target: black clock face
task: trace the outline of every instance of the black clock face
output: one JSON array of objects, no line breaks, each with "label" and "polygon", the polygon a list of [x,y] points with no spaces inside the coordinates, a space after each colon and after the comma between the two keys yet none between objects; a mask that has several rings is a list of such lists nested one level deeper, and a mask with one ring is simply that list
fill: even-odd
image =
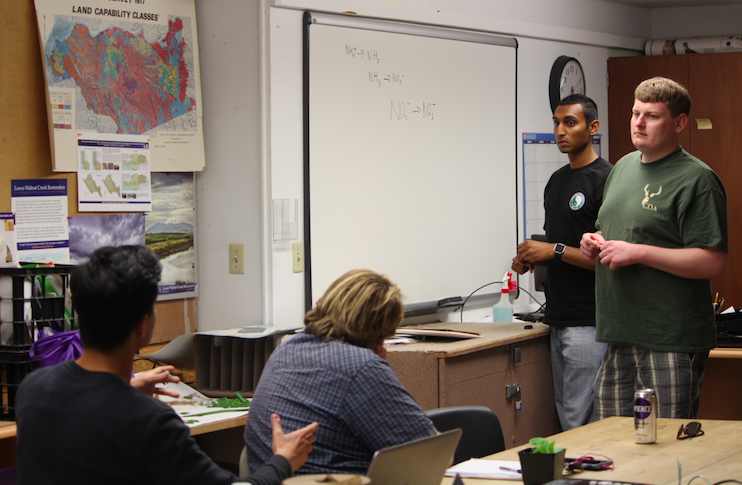
[{"label": "black clock face", "polygon": [[549,81],[549,95],[552,113],[555,111],[557,105],[561,99],[572,94],[586,94],[585,78],[583,68],[577,59],[566,56],[561,56],[553,63]]}]

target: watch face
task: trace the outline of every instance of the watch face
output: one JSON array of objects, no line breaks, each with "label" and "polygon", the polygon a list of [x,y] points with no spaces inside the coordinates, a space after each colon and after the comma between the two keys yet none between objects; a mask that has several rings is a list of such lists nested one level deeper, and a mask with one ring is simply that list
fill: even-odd
[{"label": "watch face", "polygon": [[571,58],[563,68],[559,87],[561,99],[572,94],[585,94],[585,84],[584,73],[580,64],[577,60]]}]

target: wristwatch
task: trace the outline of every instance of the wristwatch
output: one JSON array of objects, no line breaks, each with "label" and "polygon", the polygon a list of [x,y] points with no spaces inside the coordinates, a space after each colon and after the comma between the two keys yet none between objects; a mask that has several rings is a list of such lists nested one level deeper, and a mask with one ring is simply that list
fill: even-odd
[{"label": "wristwatch", "polygon": [[561,260],[562,256],[566,250],[566,245],[563,243],[556,243],[555,248],[554,246],[555,259],[557,260]]}]

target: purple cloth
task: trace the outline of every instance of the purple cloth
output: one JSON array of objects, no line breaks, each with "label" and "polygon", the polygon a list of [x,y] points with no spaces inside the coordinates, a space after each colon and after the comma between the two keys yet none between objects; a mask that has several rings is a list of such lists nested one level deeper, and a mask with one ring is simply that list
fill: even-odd
[{"label": "purple cloth", "polygon": [[74,331],[59,332],[49,336],[42,337],[32,344],[29,354],[32,359],[39,361],[42,367],[51,366],[63,361],[73,359],[77,359],[82,353],[83,347],[78,330]]}]

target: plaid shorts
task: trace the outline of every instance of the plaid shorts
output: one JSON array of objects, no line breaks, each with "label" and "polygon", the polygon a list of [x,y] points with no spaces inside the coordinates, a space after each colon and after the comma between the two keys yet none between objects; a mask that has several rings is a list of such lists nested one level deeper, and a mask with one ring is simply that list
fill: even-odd
[{"label": "plaid shorts", "polygon": [[650,388],[656,391],[658,405],[658,417],[669,418],[696,419],[700,403],[700,390],[709,351],[697,353],[680,353],[656,351],[629,346],[610,344],[604,357],[594,383],[595,421],[612,416],[633,416],[634,392],[641,389]]}]

